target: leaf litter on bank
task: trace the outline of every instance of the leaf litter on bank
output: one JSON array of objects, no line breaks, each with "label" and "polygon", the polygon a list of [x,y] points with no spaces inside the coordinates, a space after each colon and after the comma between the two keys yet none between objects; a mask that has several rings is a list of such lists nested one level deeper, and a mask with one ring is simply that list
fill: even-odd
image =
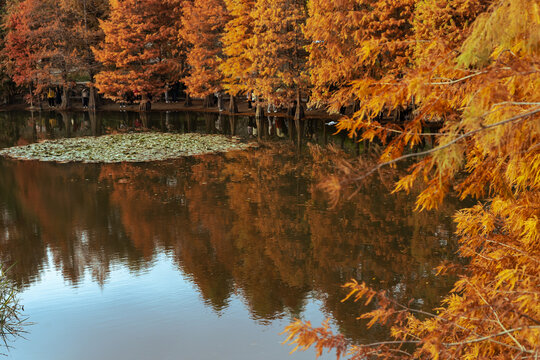
[{"label": "leaf litter on bank", "polygon": [[67,138],[55,140],[47,140],[42,142],[0,150],[0,156],[21,160],[33,160],[59,162],[110,163],[127,162],[139,162],[158,161],[188,156],[248,149],[251,145],[220,135],[210,135],[194,133],[183,134],[161,133],[130,133],[126,134],[105,135],[98,137]]}]

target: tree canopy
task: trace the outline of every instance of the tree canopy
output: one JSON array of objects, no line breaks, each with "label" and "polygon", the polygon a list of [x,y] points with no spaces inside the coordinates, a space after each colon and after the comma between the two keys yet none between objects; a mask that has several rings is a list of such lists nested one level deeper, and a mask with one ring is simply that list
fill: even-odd
[{"label": "tree canopy", "polygon": [[[110,0],[110,10],[95,11],[91,21],[76,2],[65,0],[24,0],[10,2],[4,22],[6,31],[3,65],[17,85],[28,87],[34,95],[53,83],[66,84],[83,69],[95,76],[97,89],[109,99],[120,100],[128,91],[143,97],[163,94],[167,83],[184,81],[188,94],[202,97],[224,89],[234,96],[252,91],[263,104],[287,105],[309,99],[310,104],[331,113],[344,112],[336,128],[357,140],[383,144],[378,166],[367,167],[356,161],[338,161],[322,183],[337,205],[351,186],[360,187],[371,174],[405,160],[413,161],[408,172],[398,180],[393,191],[409,191],[417,185],[423,188],[415,203],[418,211],[438,208],[450,192],[478,200],[477,205],[458,211],[455,217],[461,242],[460,254],[470,260],[454,287],[434,314],[422,313],[354,280],[347,284],[352,298],[376,299],[376,309],[360,317],[392,325],[392,341],[352,346],[340,335],[332,334],[327,327],[317,328],[299,320],[287,328],[288,340],[302,348],[332,349],[355,360],[376,355],[387,358],[532,358],[540,356],[540,237],[539,233],[540,147],[540,7],[535,0],[308,0]],[[449,264],[438,268],[441,274],[453,269]],[[99,4],[96,0],[84,4]],[[89,43],[94,57],[88,51]]]}]

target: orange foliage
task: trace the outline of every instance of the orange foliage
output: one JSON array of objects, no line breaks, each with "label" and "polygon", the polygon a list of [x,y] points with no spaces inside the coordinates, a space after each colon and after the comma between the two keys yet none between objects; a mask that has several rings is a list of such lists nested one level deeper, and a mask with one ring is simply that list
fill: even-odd
[{"label": "orange foliage", "polygon": [[233,95],[250,90],[250,82],[251,76],[249,71],[252,65],[252,63],[248,55],[251,37],[253,36],[253,28],[252,19],[250,15],[255,3],[255,0],[224,0],[231,18],[225,26],[222,39],[225,58],[220,66],[220,69],[223,75],[223,87]]},{"label": "orange foliage", "polygon": [[295,97],[297,90],[306,89],[305,66],[305,53],[303,49],[305,39],[301,30],[301,24],[305,22],[307,16],[304,1],[298,0],[257,0],[251,14],[253,25],[253,34],[248,54],[251,64],[250,71],[253,75],[254,80],[253,89],[256,95],[263,97],[268,103],[288,105]]},{"label": "orange foliage", "polygon": [[177,40],[179,26],[180,0],[170,0],[166,1],[158,0],[141,1],[135,0],[111,0],[110,18],[100,23],[105,35],[105,40],[100,46],[92,49],[96,58],[104,65],[105,69],[96,75],[96,88],[108,98],[116,100],[122,99],[122,95],[129,91],[137,95],[157,95],[163,93],[166,81],[173,81],[181,76],[181,45]]},{"label": "orange foliage", "polygon": [[309,15],[304,31],[310,42],[308,46],[310,79],[313,86],[311,103],[329,107],[330,111],[337,112],[342,105],[346,105],[355,99],[350,86],[351,82],[367,83],[384,77],[386,82],[401,76],[410,63],[412,28],[411,22],[415,1],[411,0],[387,1],[357,0],[335,0],[329,1],[315,0],[309,2]]},{"label": "orange foliage", "polygon": [[[6,21],[7,32],[4,53],[7,57],[8,69],[17,85],[29,86],[38,94],[52,84],[66,84],[73,79],[74,74],[87,71],[89,66],[88,53],[88,45],[90,40],[82,30],[79,23],[80,15],[70,2],[57,0],[26,0],[19,2],[14,2],[9,6]],[[104,12],[99,10],[94,16],[102,16]],[[87,18],[93,18],[89,14]]]},{"label": "orange foliage", "polygon": [[193,96],[200,97],[204,97],[213,93],[221,90],[221,81],[222,79],[219,67],[223,60],[222,49],[220,41],[224,26],[228,19],[228,15],[223,0],[188,0],[184,2],[182,22],[181,36],[189,45],[189,49],[187,57],[187,63],[190,68],[189,75],[183,80],[187,87],[187,91]]},{"label": "orange foliage", "polygon": [[[489,198],[472,208],[462,210],[456,214],[461,255],[471,260],[465,272],[434,315],[419,311],[392,300],[388,295],[353,281],[346,285],[357,300],[377,298],[377,308],[360,316],[370,320],[370,326],[378,322],[391,324],[393,340],[371,344],[348,346],[347,355],[354,359],[375,356],[383,358],[447,358],[480,359],[533,358],[540,355],[540,277],[539,193],[540,189],[540,129],[539,125],[540,101],[538,66],[540,62],[540,10],[537,4],[526,0],[493,2],[489,8],[484,1],[445,2],[432,0],[421,3],[416,9],[414,67],[400,69],[402,77],[390,72],[378,79],[352,81],[351,94],[362,102],[354,117],[341,120],[339,128],[353,133],[362,131],[364,139],[392,137],[381,158],[381,164],[370,171],[348,167],[339,181],[326,185],[337,193],[348,184],[357,183],[379,169],[408,158],[424,157],[410,167],[410,174],[401,178],[396,184],[395,191],[411,189],[423,180],[424,189],[417,199],[417,210],[438,207],[452,187],[463,197]],[[311,328],[310,324],[296,322],[288,328],[289,340],[302,347],[311,345],[341,350],[346,344],[329,342],[335,335]],[[406,147],[418,144],[425,135],[422,129],[432,120],[445,121],[440,133],[427,134],[437,139],[435,148],[419,153],[404,154]],[[401,127],[391,127],[376,120],[389,109],[412,104],[412,112]],[[449,271],[449,266],[440,266],[439,272]]]}]

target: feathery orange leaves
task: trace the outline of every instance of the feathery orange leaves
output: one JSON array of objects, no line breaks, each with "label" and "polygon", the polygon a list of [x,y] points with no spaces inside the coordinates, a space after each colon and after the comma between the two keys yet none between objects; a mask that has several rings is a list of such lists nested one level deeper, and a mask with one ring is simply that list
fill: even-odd
[{"label": "feathery orange leaves", "polygon": [[165,81],[173,81],[181,75],[181,64],[182,54],[181,45],[178,40],[179,16],[181,9],[180,0],[163,1],[159,0],[150,0],[142,2],[135,0],[111,1],[110,19],[101,22],[101,26],[105,34],[105,39],[101,46],[92,49],[96,58],[104,65],[105,69],[96,75],[96,87],[109,99],[120,100],[123,94],[130,91],[137,95],[156,95],[164,92]]},{"label": "feathery orange leaves", "polygon": [[184,7],[180,35],[189,45],[189,50],[187,56],[187,63],[190,68],[189,75],[183,80],[187,86],[187,90],[192,96],[199,97],[204,97],[222,89],[222,77],[219,68],[223,61],[222,47],[221,38],[225,24],[228,19],[228,13],[223,0],[198,0],[184,2]]}]

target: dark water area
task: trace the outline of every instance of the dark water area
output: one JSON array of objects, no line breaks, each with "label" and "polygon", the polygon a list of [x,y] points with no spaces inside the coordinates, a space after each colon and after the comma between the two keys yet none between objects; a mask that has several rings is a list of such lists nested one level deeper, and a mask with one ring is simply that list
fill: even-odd
[{"label": "dark water area", "polygon": [[[144,113],[127,111],[113,112],[38,112],[12,111],[10,112],[0,112],[0,148],[26,144],[47,139],[86,136],[97,136],[114,133],[136,131],[149,131],[183,133],[196,132],[200,133],[234,135],[245,138],[280,139],[293,139],[297,134],[292,120],[275,116],[271,113],[263,117],[262,123],[258,124],[253,116],[236,115],[232,116],[210,112],[183,112],[165,111]],[[351,151],[358,151],[358,146],[344,134],[336,134],[334,126],[324,125],[330,121],[326,119],[309,119],[304,122],[302,131],[309,141],[323,145],[334,143],[344,149]]]},{"label": "dark water area", "polygon": [[[358,196],[331,209],[326,196],[317,189],[317,169],[308,153],[298,155],[288,141],[276,141],[257,150],[201,156],[147,164],[62,164],[0,160],[0,263],[12,267],[9,276],[21,289],[21,301],[31,322],[24,339],[13,340],[7,359],[23,360],[114,359],[315,359],[314,352],[287,354],[292,348],[279,344],[285,337],[279,334],[293,318],[304,318],[317,325],[329,317],[333,329],[341,332],[354,343],[384,340],[389,330],[376,326],[367,331],[356,317],[364,308],[350,301],[341,303],[346,293],[340,286],[353,278],[386,291],[397,300],[428,311],[437,306],[454,279],[435,276],[435,267],[445,260],[455,260],[457,246],[451,217],[461,204],[450,199],[438,212],[414,213],[414,197],[402,194],[390,195],[391,183],[375,177]],[[150,114],[145,125],[138,114],[121,113],[101,114],[99,120],[82,113],[65,116],[54,114],[0,113],[0,148],[49,138],[92,135],[145,128],[161,131],[218,131],[216,115],[207,121],[208,114]],[[248,137],[248,119],[236,119],[234,126],[224,116],[222,132]]]}]

